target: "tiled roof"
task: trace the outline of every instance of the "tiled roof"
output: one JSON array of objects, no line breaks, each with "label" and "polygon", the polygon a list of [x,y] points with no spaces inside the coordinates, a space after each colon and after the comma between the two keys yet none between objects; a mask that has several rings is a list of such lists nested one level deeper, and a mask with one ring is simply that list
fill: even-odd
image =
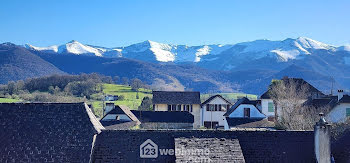
[{"label": "tiled roof", "polygon": [[156,122],[175,123],[192,123],[194,122],[194,118],[192,114],[186,111],[142,111],[132,110],[131,112],[142,122],[140,123],[149,122]]},{"label": "tiled roof", "polygon": [[[240,99],[229,109],[227,111],[224,115],[224,116],[228,116],[238,107],[242,104],[248,104],[256,106],[257,104],[257,100],[252,100],[252,101],[245,97],[244,97]],[[258,110],[260,111],[259,108]]]},{"label": "tiled roof", "polygon": [[335,159],[335,162],[340,162],[349,163],[350,161],[350,129],[345,129],[347,130],[343,131],[342,135],[338,137],[338,138],[334,140],[333,138],[332,142],[331,149],[333,155]]},{"label": "tiled roof", "polygon": [[[300,90],[303,85],[307,85],[306,86],[308,90],[308,92],[311,96],[313,93],[317,93],[323,95],[324,95],[323,93],[307,82],[304,79],[300,78],[282,78],[284,79],[280,79],[286,84],[287,84],[291,81],[294,81],[296,84],[296,89],[299,89]],[[271,92],[270,87],[266,92],[262,94],[260,98],[263,99],[271,99],[270,94],[270,90]]]},{"label": "tiled roof", "polygon": [[232,103],[225,99],[225,98],[218,94],[219,95],[215,95],[210,97],[200,105],[204,105],[208,103],[215,98],[218,97],[222,99],[227,102],[227,103],[232,105]]},{"label": "tiled roof", "polygon": [[53,103],[29,103],[25,104],[21,103],[15,104],[0,104],[0,162],[89,162],[91,149],[94,135],[100,132],[103,128],[86,104],[82,103],[63,104]]},{"label": "tiled roof", "polygon": [[[227,162],[243,163],[245,162],[241,147],[238,139],[213,138],[186,138],[183,137],[179,138],[175,138],[175,151],[187,150],[182,152],[175,153],[176,162],[192,162],[196,160],[202,160],[202,162],[206,162],[205,160],[209,160],[207,162],[218,162],[222,163]],[[199,151],[203,149],[203,154],[192,152],[185,152],[188,151]],[[206,149],[209,151],[204,151]]]},{"label": "tiled roof", "polygon": [[229,126],[229,127],[233,127],[250,128],[259,128],[274,127],[275,125],[274,123],[269,121],[265,118],[232,118],[226,117],[226,120]]},{"label": "tiled roof", "polygon": [[152,100],[153,104],[201,104],[200,97],[200,93],[198,92],[180,91],[153,91],[153,98]]}]

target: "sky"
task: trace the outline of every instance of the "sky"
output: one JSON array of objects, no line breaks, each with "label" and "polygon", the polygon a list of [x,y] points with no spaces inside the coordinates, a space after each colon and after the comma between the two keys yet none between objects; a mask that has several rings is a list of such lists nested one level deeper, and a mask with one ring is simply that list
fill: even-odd
[{"label": "sky", "polygon": [[268,0],[264,1],[258,0],[157,0],[29,0],[0,0],[0,42],[11,42],[17,44],[23,44],[27,43],[37,46],[59,45],[74,40],[87,44],[109,47],[125,46],[147,40],[165,43],[193,45],[214,44],[229,44],[260,39],[281,40],[303,36],[329,44],[338,46],[350,44],[350,0],[344,0],[323,1],[317,0]]}]

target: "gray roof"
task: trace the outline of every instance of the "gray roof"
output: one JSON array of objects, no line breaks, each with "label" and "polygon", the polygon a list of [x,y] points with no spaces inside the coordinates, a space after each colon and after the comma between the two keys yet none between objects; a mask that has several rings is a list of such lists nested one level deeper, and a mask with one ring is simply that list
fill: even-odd
[{"label": "gray roof", "polygon": [[275,126],[274,122],[271,122],[269,121],[265,118],[232,118],[226,117],[226,121],[227,121],[229,127],[249,128],[270,128]]},{"label": "gray roof", "polygon": [[350,96],[348,95],[343,95],[343,96],[339,101],[339,103],[350,103]]},{"label": "gray roof", "polygon": [[95,134],[100,133],[103,128],[86,104],[82,103],[61,104],[55,103],[17,103],[15,104],[0,104],[0,138],[1,142],[0,147],[0,162],[89,162],[91,149],[93,142],[93,138]]},{"label": "gray roof", "polygon": [[238,139],[213,138],[187,138],[181,137],[179,138],[175,138],[175,151],[187,150],[189,151],[203,151],[202,153],[198,152],[199,153],[191,152],[181,152],[175,153],[176,162],[193,162],[196,160],[202,160],[204,163],[206,159],[209,162],[216,162],[225,163],[225,162],[229,163],[233,162],[238,163],[244,163],[245,161],[241,147]]},{"label": "gray roof", "polygon": [[200,94],[199,92],[181,91],[153,91],[153,98],[152,100],[153,104],[201,104],[200,98]]},{"label": "gray roof", "polygon": [[138,118],[141,123],[150,122],[154,122],[173,123],[193,123],[194,121],[194,116],[190,113],[186,111],[144,111],[132,110],[131,112]]}]

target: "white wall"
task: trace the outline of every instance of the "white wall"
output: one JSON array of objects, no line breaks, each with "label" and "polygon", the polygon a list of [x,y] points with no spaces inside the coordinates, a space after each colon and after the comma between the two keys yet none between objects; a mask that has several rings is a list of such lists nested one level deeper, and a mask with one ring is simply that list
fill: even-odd
[{"label": "white wall", "polygon": [[[262,113],[266,115],[268,117],[272,117],[270,116],[274,117],[275,116],[275,112],[268,112],[268,104],[269,102],[273,102],[273,100],[271,99],[261,99]],[[276,111],[276,108],[275,109]]]},{"label": "white wall", "polygon": [[266,116],[264,114],[260,113],[258,109],[253,105],[249,104],[242,104],[238,106],[229,116],[231,118],[244,118],[244,108],[250,108],[250,117],[253,118],[265,118]]},{"label": "white wall", "polygon": [[343,122],[347,119],[346,114],[346,108],[350,108],[350,104],[346,103],[342,103],[340,104],[335,106],[326,116],[326,120],[331,121],[329,122],[336,123]]},{"label": "white wall", "polygon": [[[226,121],[225,117],[223,116],[226,112],[226,110],[220,111],[207,111],[206,105],[204,104],[201,109],[201,126],[204,126],[204,121],[217,121],[219,124],[219,126],[224,126]],[[218,104],[225,105],[230,104],[226,102],[226,101],[219,97],[217,97],[208,102],[207,104]]]}]

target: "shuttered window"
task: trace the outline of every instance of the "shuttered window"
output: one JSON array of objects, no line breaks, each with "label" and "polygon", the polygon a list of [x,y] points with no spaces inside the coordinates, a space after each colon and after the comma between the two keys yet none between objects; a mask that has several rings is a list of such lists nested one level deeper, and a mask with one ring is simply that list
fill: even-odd
[{"label": "shuttered window", "polygon": [[273,102],[269,102],[268,105],[268,112],[274,112],[274,106]]}]

